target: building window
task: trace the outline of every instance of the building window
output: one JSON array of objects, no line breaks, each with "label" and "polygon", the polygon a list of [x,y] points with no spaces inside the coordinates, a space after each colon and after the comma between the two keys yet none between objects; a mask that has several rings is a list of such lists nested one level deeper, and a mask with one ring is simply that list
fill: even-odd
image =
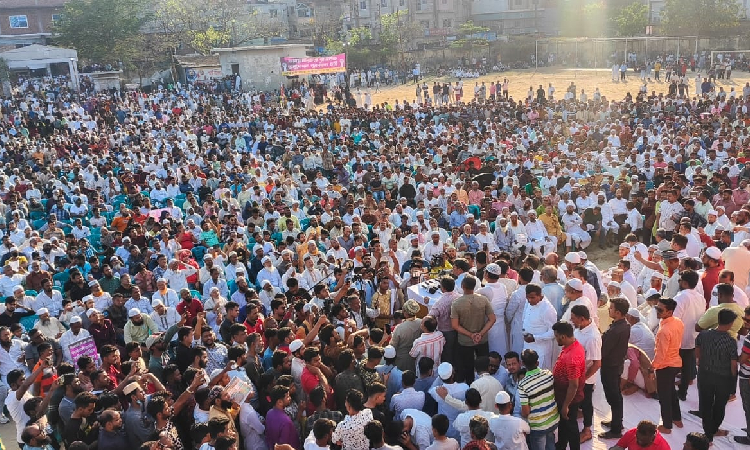
[{"label": "building window", "polygon": [[388,0],[381,0],[381,7],[388,7]]},{"label": "building window", "polygon": [[52,20],[53,24],[59,24],[62,19],[62,14],[52,14]]},{"label": "building window", "polygon": [[276,9],[273,9],[269,10],[269,16],[272,18],[277,18],[278,16],[278,10]]},{"label": "building window", "polygon": [[452,26],[452,20],[450,19],[444,19],[443,22],[443,28],[451,28]]},{"label": "building window", "polygon": [[405,7],[405,0],[399,0],[399,6],[403,7],[404,5]]},{"label": "building window", "polygon": [[13,15],[9,17],[10,28],[28,28],[28,21],[26,15]]},{"label": "building window", "polygon": [[367,0],[361,0],[360,3],[360,9],[363,10],[367,10]]},{"label": "building window", "polygon": [[422,1],[420,0],[416,0],[416,11],[421,11],[422,9]]}]

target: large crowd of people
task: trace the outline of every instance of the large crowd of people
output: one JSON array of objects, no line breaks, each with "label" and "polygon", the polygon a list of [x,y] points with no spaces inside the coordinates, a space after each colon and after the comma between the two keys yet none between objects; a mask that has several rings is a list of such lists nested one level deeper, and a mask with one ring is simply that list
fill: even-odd
[{"label": "large crowd of people", "polygon": [[[617,100],[567,87],[563,96],[541,85],[525,99],[514,99],[505,80],[464,90],[462,82],[423,88],[424,99],[354,107],[331,101],[322,111],[267,93],[210,92],[179,85],[158,91],[76,95],[52,80],[25,80],[2,102],[0,130],[0,266],[0,387],[1,423],[15,422],[16,436],[3,436],[7,448],[58,450],[236,450],[402,449],[407,450],[576,449],[593,438],[619,449],[663,449],[685,413],[702,418],[703,433],[688,434],[685,449],[703,450],[728,432],[721,427],[727,402],[738,393],[750,419],[750,301],[750,166],[750,85],[730,96],[712,79],[699,96],[638,93]],[[660,409],[661,423],[642,421],[629,430],[623,418],[623,395],[649,396]],[[601,388],[612,413],[595,436],[593,393]],[[614,267],[599,267],[586,255],[592,245],[619,253]],[[700,410],[682,412],[681,405],[697,382]],[[732,436],[735,442],[750,446],[749,436]]]}]

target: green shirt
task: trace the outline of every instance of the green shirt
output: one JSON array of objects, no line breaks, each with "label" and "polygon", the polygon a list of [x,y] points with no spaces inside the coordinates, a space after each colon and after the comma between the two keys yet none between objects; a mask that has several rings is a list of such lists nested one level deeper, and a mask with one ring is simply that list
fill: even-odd
[{"label": "green shirt", "polygon": [[736,302],[724,303],[709,308],[700,318],[696,324],[705,330],[718,327],[718,315],[721,310],[725,309],[729,309],[735,312],[737,316],[731,328],[728,332],[734,339],[737,339],[739,330],[743,327],[744,310]]}]

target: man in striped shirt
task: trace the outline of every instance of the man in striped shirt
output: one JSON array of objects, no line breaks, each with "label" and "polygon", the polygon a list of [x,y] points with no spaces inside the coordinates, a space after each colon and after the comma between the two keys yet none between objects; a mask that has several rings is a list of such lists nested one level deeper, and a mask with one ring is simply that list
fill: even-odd
[{"label": "man in striped shirt", "polygon": [[[414,340],[412,347],[409,353],[411,357],[415,358],[417,369],[419,366],[419,361],[424,357],[430,357],[434,362],[433,370],[436,371],[441,362],[441,354],[446,341],[442,333],[437,330],[437,321],[435,317],[429,315],[424,317],[421,323],[421,336]],[[418,377],[422,374],[417,373]]]},{"label": "man in striped shirt", "polygon": [[545,450],[555,448],[555,438],[554,433],[560,420],[554,393],[554,379],[552,373],[548,370],[538,368],[539,357],[535,350],[526,349],[521,356],[522,361],[527,370],[526,376],[518,382],[518,390],[521,406],[521,413],[528,421],[531,431],[529,435],[529,450]]}]

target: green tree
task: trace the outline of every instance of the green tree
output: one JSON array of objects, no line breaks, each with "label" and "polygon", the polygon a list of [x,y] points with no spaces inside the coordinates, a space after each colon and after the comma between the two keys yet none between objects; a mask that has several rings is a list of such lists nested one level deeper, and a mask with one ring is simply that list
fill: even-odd
[{"label": "green tree", "polygon": [[739,24],[739,3],[735,0],[666,0],[664,8],[661,12],[661,24],[663,28],[664,34],[677,35],[720,36],[733,33]]},{"label": "green tree", "polygon": [[10,70],[7,62],[4,58],[0,58],[0,82],[8,81],[10,78]]},{"label": "green tree", "polygon": [[61,20],[53,25],[58,36],[57,41],[60,45],[75,48],[81,58],[102,63],[107,62],[114,63],[132,59],[137,51],[137,46],[135,42],[139,37],[142,24],[150,18],[144,7],[144,0],[70,0],[65,3]]},{"label": "green tree", "polygon": [[408,10],[402,10],[389,14],[385,14],[380,17],[381,28],[379,38],[379,48],[383,61],[398,59],[399,63],[403,58],[404,52],[408,50],[408,45],[417,35],[421,28],[418,24],[410,20],[408,16]]},{"label": "green tree", "polygon": [[214,47],[229,47],[241,45],[253,39],[260,38],[266,39],[283,34],[283,23],[280,19],[273,19],[258,11],[249,8],[246,1],[238,0],[157,0],[154,7],[155,22],[168,33],[176,37],[199,53],[208,54]]},{"label": "green tree", "polygon": [[347,57],[347,66],[351,68],[366,68],[374,62],[373,57],[377,58],[379,56],[373,50],[373,41],[371,32],[369,28],[362,27],[358,27],[348,31],[348,36],[346,40],[339,40],[328,38],[326,45],[326,55],[334,55],[342,53],[346,53]]},{"label": "green tree", "polygon": [[649,20],[648,13],[649,15],[648,6],[640,2],[636,1],[620,9],[612,19],[616,31],[619,36],[634,36],[643,35],[648,24]]},{"label": "green tree", "polygon": [[459,34],[460,38],[451,43],[451,47],[467,50],[469,54],[469,58],[473,57],[474,49],[478,47],[480,48],[488,46],[489,44],[488,40],[480,34],[489,31],[489,28],[476,25],[471,20],[463,23],[459,26]]}]

